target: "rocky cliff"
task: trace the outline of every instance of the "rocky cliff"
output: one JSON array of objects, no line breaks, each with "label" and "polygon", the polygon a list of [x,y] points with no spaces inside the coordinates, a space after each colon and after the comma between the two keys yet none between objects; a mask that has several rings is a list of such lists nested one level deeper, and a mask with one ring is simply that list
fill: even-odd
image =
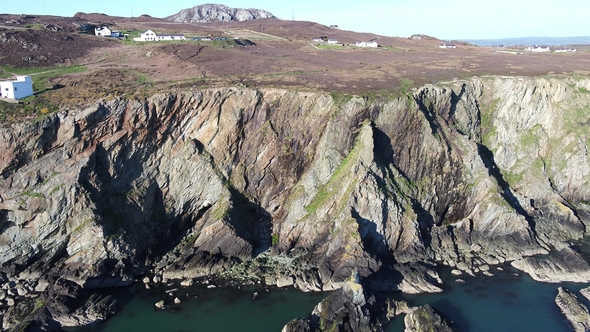
[{"label": "rocky cliff", "polygon": [[[163,279],[188,279],[215,274],[226,278],[256,280],[281,286],[292,285],[304,290],[337,289],[356,269],[361,277],[386,275],[372,280],[372,289],[399,290],[410,293],[441,291],[441,281],[433,267],[446,264],[470,272],[487,271],[487,266],[553,252],[551,268],[564,263],[560,258],[576,256],[571,242],[583,237],[590,221],[590,166],[588,155],[590,112],[590,79],[484,77],[422,87],[392,99],[371,99],[270,89],[227,88],[158,94],[145,101],[123,99],[103,100],[85,110],[65,110],[40,120],[0,129],[0,280],[7,291],[1,304],[28,296],[43,296],[48,283],[63,279],[85,289],[127,285],[143,275],[154,274]],[[561,270],[560,280],[587,280],[574,268]],[[17,286],[26,290],[14,296]]]},{"label": "rocky cliff", "polygon": [[258,9],[252,9],[232,8],[224,5],[216,4],[203,4],[190,8],[184,9],[179,12],[178,13],[165,18],[167,20],[184,23],[215,22],[219,21],[224,22],[242,21],[265,18],[274,18],[275,16],[271,13],[267,11]]}]

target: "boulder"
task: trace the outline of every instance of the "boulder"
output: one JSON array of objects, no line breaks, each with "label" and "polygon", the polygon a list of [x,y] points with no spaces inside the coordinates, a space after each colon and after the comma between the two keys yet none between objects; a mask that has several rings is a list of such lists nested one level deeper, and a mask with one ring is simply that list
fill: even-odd
[{"label": "boulder", "polygon": [[193,286],[194,282],[194,280],[192,279],[188,279],[184,280],[179,284],[184,287],[188,287]]},{"label": "boulder", "polygon": [[157,301],[159,302],[155,303],[155,307],[162,310],[166,308],[165,307],[164,300],[160,300],[162,301]]}]

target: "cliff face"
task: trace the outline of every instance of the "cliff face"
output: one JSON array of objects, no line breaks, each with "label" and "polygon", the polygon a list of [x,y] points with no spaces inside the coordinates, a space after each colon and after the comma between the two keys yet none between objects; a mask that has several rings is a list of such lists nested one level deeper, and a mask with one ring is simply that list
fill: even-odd
[{"label": "cliff face", "polygon": [[85,288],[121,286],[150,271],[167,278],[191,278],[223,272],[227,276],[250,275],[281,285],[293,284],[303,289],[336,289],[356,268],[363,277],[391,268],[400,277],[377,283],[377,287],[414,292],[439,291],[439,277],[429,267],[439,263],[469,270],[566,248],[565,242],[583,237],[589,221],[590,199],[588,146],[590,115],[590,80],[497,77],[425,86],[395,100],[367,100],[279,90],[219,89],[155,95],[146,102],[121,99],[104,101],[82,111],[64,111],[32,124],[22,124],[0,129],[0,263],[5,279],[37,280],[61,276]]}]

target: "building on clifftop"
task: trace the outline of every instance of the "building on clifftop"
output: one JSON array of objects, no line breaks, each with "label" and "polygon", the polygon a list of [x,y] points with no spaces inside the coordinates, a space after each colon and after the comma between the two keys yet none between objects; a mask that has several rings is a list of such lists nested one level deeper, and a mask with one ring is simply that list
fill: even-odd
[{"label": "building on clifftop", "polygon": [[0,99],[14,99],[16,100],[25,98],[33,95],[32,80],[30,76],[17,76],[16,80],[6,81],[0,81]]}]

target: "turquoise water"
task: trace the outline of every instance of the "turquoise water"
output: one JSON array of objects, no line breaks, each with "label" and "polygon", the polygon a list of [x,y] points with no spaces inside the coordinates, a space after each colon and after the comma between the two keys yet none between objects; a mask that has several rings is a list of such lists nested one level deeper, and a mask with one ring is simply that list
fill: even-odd
[{"label": "turquoise water", "polygon": [[[269,293],[260,287],[237,289],[208,289],[202,285],[178,291],[176,295],[183,301],[175,310],[166,311],[154,310],[154,303],[164,298],[161,290],[144,291],[139,285],[119,291],[120,311],[105,323],[94,326],[67,330],[72,332],[123,331],[221,331],[225,332],[270,331],[280,331],[287,322],[294,318],[306,316],[328,293],[304,293],[289,289],[269,288]],[[504,331],[571,331],[554,301],[559,285],[574,291],[589,286],[585,284],[545,284],[536,282],[508,266],[503,266],[504,271],[492,270],[496,277],[478,277],[460,276],[466,283],[456,283],[448,271],[441,273],[448,286],[446,292],[439,294],[407,295],[392,292],[391,297],[408,301],[410,305],[430,304],[452,322],[457,331],[469,332]],[[394,320],[387,331],[400,332],[404,330],[403,316]],[[252,300],[254,290],[260,294],[256,299]],[[167,296],[167,303],[171,304],[174,297]]]}]

